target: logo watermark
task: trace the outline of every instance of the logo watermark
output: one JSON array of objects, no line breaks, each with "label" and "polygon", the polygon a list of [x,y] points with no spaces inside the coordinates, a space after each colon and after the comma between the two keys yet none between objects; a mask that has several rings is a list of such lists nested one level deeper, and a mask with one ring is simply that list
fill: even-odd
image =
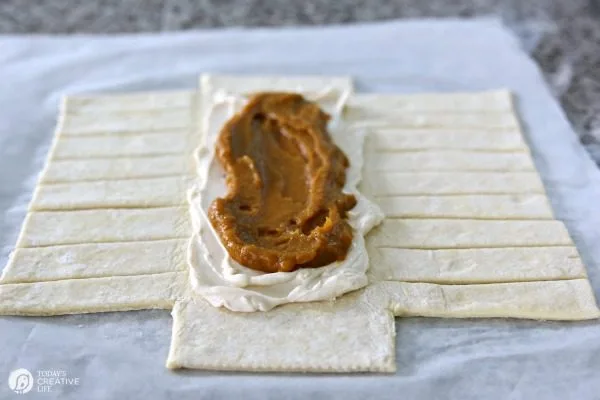
[{"label": "logo watermark", "polygon": [[8,384],[11,390],[18,394],[24,394],[34,390],[41,393],[54,391],[56,387],[63,386],[80,386],[80,378],[70,376],[67,371],[58,369],[38,370],[33,374],[25,368],[20,368],[11,372],[8,379]]},{"label": "logo watermark", "polygon": [[8,379],[8,383],[11,390],[18,394],[24,394],[30,392],[34,384],[34,380],[32,375],[27,369],[21,368],[15,370],[11,372]]}]

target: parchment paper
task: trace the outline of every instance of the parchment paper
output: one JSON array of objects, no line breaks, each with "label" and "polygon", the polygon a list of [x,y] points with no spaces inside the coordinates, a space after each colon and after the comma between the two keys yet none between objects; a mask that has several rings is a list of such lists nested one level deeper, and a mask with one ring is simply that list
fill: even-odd
[{"label": "parchment paper", "polygon": [[[377,92],[462,91],[508,87],[517,94],[520,114],[538,166],[558,217],[565,220],[587,265],[597,297],[600,293],[600,174],[580,144],[533,62],[520,49],[517,41],[496,20],[464,21],[449,20],[402,22],[327,28],[210,31],[161,35],[135,35],[107,38],[92,36],[60,37],[5,37],[0,40],[0,221],[1,266],[11,250],[51,139],[60,95],[67,93],[193,88],[200,72],[350,74],[356,78],[359,90]],[[27,393],[28,398],[118,399],[189,398],[353,398],[554,399],[600,399],[600,322],[563,323],[505,320],[459,320],[412,318],[396,320],[398,372],[394,375],[319,375],[171,372],[164,368],[171,331],[169,312],[148,311],[45,318],[0,317],[0,398],[18,398],[6,384],[10,370],[24,367],[31,371],[56,369],[80,378],[80,385],[54,387],[52,393]]]}]

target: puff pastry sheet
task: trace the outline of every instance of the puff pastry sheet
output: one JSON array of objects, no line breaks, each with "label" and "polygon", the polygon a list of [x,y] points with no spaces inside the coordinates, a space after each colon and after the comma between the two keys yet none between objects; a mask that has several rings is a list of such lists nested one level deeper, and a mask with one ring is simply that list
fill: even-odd
[{"label": "puff pastry sheet", "polygon": [[437,95],[352,95],[345,116],[349,125],[370,130],[363,190],[379,202],[389,218],[368,237],[371,261],[370,286],[332,301],[286,305],[265,313],[236,313],[214,308],[190,293],[185,256],[190,227],[185,202],[185,182],[192,170],[191,153],[199,142],[198,113],[206,109],[212,94],[221,89],[240,94],[261,90],[319,90],[326,86],[352,88],[348,77],[267,77],[207,75],[201,79],[201,94],[176,92],[70,97],[65,99],[55,141],[17,245],[0,280],[0,315],[52,315],[156,308],[172,309],[174,323],[167,367],[254,371],[351,372],[391,372],[395,370],[395,345],[394,316],[469,317],[495,317],[567,320],[598,318],[599,312],[579,255],[562,223],[552,219],[552,212],[517,123],[508,91]]}]

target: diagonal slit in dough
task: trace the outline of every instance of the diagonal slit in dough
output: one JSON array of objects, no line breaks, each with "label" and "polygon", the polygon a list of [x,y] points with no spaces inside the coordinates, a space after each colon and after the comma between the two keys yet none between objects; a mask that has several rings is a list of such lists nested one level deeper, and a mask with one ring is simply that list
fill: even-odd
[{"label": "diagonal slit in dough", "polygon": [[17,247],[39,247],[66,244],[101,243],[112,242],[139,241],[181,238],[187,238],[191,234],[187,207],[167,207],[165,208],[135,209],[102,209],[77,211],[33,212],[29,213],[24,223]]},{"label": "diagonal slit in dough", "polygon": [[85,182],[74,182],[38,185],[29,209],[36,211],[79,210],[101,208],[142,208],[175,206],[186,204],[185,195],[189,179],[177,176],[169,177],[129,180],[116,180]]},{"label": "diagonal slit in dough", "polygon": [[376,199],[387,218],[452,218],[475,219],[553,219],[552,210],[545,195],[541,194],[530,194],[528,195],[465,195],[443,196],[404,196],[380,197]]},{"label": "diagonal slit in dough", "polygon": [[158,274],[63,280],[47,282],[4,284],[0,286],[0,315],[38,315],[42,316],[150,309],[171,309],[176,300],[181,297],[187,282],[187,274],[183,272],[167,272]]},{"label": "diagonal slit in dough", "polygon": [[527,221],[509,220],[503,221],[491,220],[419,219],[391,220],[387,219],[367,237],[367,242],[371,245],[378,247],[435,249],[464,248],[524,247],[535,246],[572,246],[573,244],[567,230],[562,222],[553,220],[531,220]]},{"label": "diagonal slit in dough", "polygon": [[585,266],[579,256],[576,248],[572,246],[560,247],[457,249],[433,250],[386,248],[369,248],[371,266],[369,272],[371,281],[386,280],[448,284],[494,283],[571,279],[586,278]]},{"label": "diagonal slit in dough", "polygon": [[13,252],[0,280],[3,283],[15,283],[115,276],[124,275],[153,274],[187,269],[185,254],[187,247],[187,239],[170,239],[144,242],[97,243],[89,244],[63,245],[32,248],[18,248]]}]

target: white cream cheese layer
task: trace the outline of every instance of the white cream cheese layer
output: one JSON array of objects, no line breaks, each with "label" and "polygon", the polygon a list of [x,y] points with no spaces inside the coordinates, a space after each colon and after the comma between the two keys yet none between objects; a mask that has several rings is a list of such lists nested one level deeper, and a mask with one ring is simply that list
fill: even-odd
[{"label": "white cream cheese layer", "polygon": [[215,143],[225,122],[244,107],[247,98],[229,94],[224,91],[215,91],[209,104],[203,104],[204,113],[202,123],[203,141],[196,152],[197,171],[198,177],[188,196],[194,233],[189,243],[188,260],[192,290],[214,306],[241,312],[266,311],[284,303],[330,300],[350,291],[366,286],[368,282],[366,274],[369,262],[363,236],[383,220],[383,214],[379,207],[359,193],[357,186],[361,179],[365,133],[361,131],[351,132],[345,129],[341,120],[341,113],[349,93],[326,87],[321,93],[302,93],[309,99],[318,103],[332,118],[328,128],[333,140],[344,152],[350,160],[344,192],[354,194],[357,200],[356,206],[349,212],[348,220],[353,230],[353,241],[345,259],[319,268],[302,269],[291,272],[263,273],[243,266],[231,259],[209,221],[207,211],[214,198],[225,196],[226,191],[224,171],[215,158]]}]

